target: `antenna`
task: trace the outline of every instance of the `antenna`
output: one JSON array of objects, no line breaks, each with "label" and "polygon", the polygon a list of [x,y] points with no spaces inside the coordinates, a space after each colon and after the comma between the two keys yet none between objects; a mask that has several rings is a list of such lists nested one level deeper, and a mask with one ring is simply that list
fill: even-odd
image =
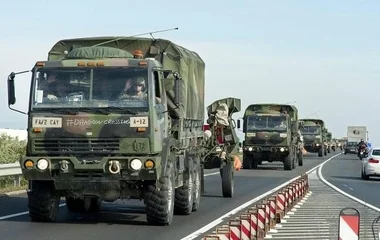
[{"label": "antenna", "polygon": [[318,117],[317,113],[321,111],[319,110],[315,112],[314,112],[311,114],[305,117],[302,118],[308,118],[314,115],[316,115]]},{"label": "antenna", "polygon": [[93,45],[92,47],[98,46],[112,42],[120,40],[125,38],[134,37],[150,34],[154,40],[154,38],[152,34],[155,33],[168,32],[166,31],[178,30],[178,27],[175,28],[167,29],[166,29],[150,32],[143,33],[129,36],[127,37],[123,37],[117,38],[104,42]]}]

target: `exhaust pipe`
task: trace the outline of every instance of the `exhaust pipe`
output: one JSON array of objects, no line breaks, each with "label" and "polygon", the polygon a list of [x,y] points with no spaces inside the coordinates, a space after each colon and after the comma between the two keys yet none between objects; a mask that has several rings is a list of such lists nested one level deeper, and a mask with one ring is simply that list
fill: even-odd
[{"label": "exhaust pipe", "polygon": [[114,161],[110,161],[109,164],[109,168],[108,168],[110,173],[114,174],[118,174],[119,173],[121,169],[119,161],[113,160]]}]

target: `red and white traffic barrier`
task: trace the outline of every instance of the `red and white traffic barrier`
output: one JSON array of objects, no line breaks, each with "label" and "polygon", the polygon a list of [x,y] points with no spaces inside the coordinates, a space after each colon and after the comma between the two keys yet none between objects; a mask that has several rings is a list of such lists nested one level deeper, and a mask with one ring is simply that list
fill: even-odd
[{"label": "red and white traffic barrier", "polygon": [[[228,225],[217,227],[213,233],[202,238],[204,240],[263,240],[270,229],[276,226],[276,223],[281,223],[281,219],[297,204],[304,198],[309,190],[308,179],[308,175],[304,174],[294,181],[290,183],[278,192],[263,200],[255,206],[249,209],[237,218],[229,220]],[[342,224],[342,229],[348,225],[343,225]],[[345,222],[340,223],[345,224]]]},{"label": "red and white traffic barrier", "polygon": [[[359,240],[360,217],[360,215],[357,209],[351,208],[344,208],[346,209],[342,209],[339,215],[339,240]],[[351,213],[343,213],[346,211],[351,211]]]}]

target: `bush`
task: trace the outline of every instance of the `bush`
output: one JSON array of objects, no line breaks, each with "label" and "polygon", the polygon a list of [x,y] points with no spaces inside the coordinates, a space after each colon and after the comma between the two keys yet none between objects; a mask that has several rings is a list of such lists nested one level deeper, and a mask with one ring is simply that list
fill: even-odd
[{"label": "bush", "polygon": [[[0,137],[0,164],[13,163],[17,161],[18,162],[20,158],[26,154],[26,141],[22,141],[17,138],[10,137],[10,136],[5,134],[1,134]],[[10,177],[0,177],[0,192],[16,190],[14,188],[13,190],[14,182],[14,177],[8,176]],[[27,182],[22,176],[21,181],[21,186],[26,186]]]},{"label": "bush", "polygon": [[26,141],[22,141],[17,138],[10,137],[9,135],[3,134],[1,135],[0,136],[0,164],[11,163],[13,163],[17,161],[23,156],[26,154]]}]

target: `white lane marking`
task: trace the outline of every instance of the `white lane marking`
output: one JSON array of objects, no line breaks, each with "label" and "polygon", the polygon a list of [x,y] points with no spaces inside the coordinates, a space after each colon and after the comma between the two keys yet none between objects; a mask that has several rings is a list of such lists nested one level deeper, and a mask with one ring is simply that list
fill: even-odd
[{"label": "white lane marking", "polygon": [[[29,214],[29,212],[27,211],[23,212],[7,215],[5,216],[1,216],[0,219],[1,220],[3,220],[11,218],[20,216]],[[59,207],[62,207],[66,205],[67,204],[60,204]]]},{"label": "white lane marking", "polygon": [[219,172],[214,172],[210,173],[204,174],[205,177],[219,174]]},{"label": "white lane marking", "polygon": [[[204,233],[208,231],[212,228],[221,223],[225,220],[224,219],[228,218],[240,211],[248,207],[254,203],[267,196],[275,192],[284,187],[291,182],[297,179],[299,176],[296,177],[286,182],[267,192],[243,204],[220,217],[218,218],[194,232],[183,238],[180,240],[189,240],[194,239],[199,237]],[[340,155],[342,153],[340,153],[331,157],[315,167],[306,172],[306,174],[308,174],[312,172],[319,167],[324,163]]]},{"label": "white lane marking", "polygon": [[329,182],[323,177],[322,173],[322,169],[325,163],[326,163],[332,159],[328,159],[328,160],[322,163],[318,169],[318,174],[320,178],[321,181],[332,188],[336,191],[359,203],[364,205],[378,212],[380,212],[380,208],[378,208],[366,202],[351,195],[342,190]]},{"label": "white lane marking", "polygon": [[[23,211],[25,212],[21,212],[13,214],[2,216],[0,216],[0,220],[3,220],[12,218],[24,215],[28,215],[29,213],[29,211]],[[219,174],[219,172],[214,172],[210,173],[204,174],[205,177]],[[66,206],[65,202],[64,204],[60,204],[59,207],[61,207]],[[24,192],[25,193],[26,193],[25,189]]]}]

